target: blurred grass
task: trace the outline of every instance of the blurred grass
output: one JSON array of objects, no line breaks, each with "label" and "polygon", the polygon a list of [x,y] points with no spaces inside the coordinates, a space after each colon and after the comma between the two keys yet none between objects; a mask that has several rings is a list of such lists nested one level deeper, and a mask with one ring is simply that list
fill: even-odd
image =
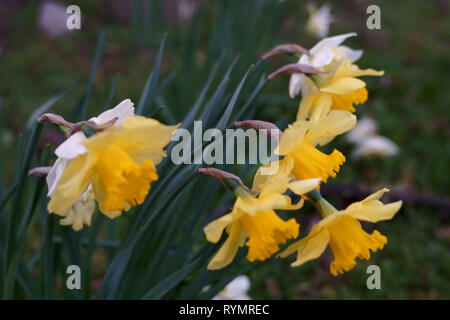
[{"label": "blurred grass", "polygon": [[[77,1],[83,12],[83,29],[58,39],[47,39],[35,28],[37,7],[36,1],[13,13],[15,18],[10,32],[3,33],[1,39],[0,74],[4,75],[0,90],[2,105],[0,137],[7,154],[13,154],[16,139],[29,115],[50,97],[88,77],[93,50],[100,30],[107,30],[107,39],[88,108],[88,116],[94,115],[104,109],[114,77],[120,72],[112,104],[129,97],[137,104],[156,57],[160,39],[167,32],[166,55],[162,62],[160,83],[166,83],[157,96],[157,104],[167,106],[158,116],[172,123],[181,120],[195,100],[215,62],[224,54],[229,58],[241,54],[235,74],[240,74],[266,50],[281,42],[297,42],[306,47],[313,45],[316,40],[309,37],[303,31],[306,14],[303,1],[214,1],[202,6],[191,21],[179,21],[170,14],[155,17],[152,10],[141,10],[139,1],[133,1],[131,23],[120,22],[103,2]],[[448,198],[450,187],[448,168],[450,151],[449,136],[449,118],[450,92],[448,88],[450,23],[448,1],[408,0],[407,9],[402,1],[368,1],[345,0],[331,3],[337,19],[330,30],[334,34],[356,31],[359,37],[348,41],[351,47],[363,47],[366,53],[359,63],[363,67],[386,70],[386,76],[380,79],[368,79],[369,103],[358,108],[358,116],[371,115],[379,122],[381,134],[390,138],[400,146],[401,154],[393,158],[354,160],[349,157],[335,181],[339,183],[350,182],[373,186],[407,187],[418,193]],[[394,220],[376,227],[390,238],[387,247],[346,275],[335,278],[329,275],[325,261],[311,262],[300,268],[290,269],[288,261],[275,261],[251,271],[252,287],[250,294],[253,298],[450,298],[450,217],[448,212],[438,216],[438,208],[405,206]],[[298,101],[287,98],[288,77],[270,82],[258,97],[256,118],[286,124],[294,119]],[[84,89],[79,85],[53,106],[51,111],[69,116]],[[365,271],[368,264],[380,264],[382,271],[382,290],[368,290],[365,285],[367,275]],[[365,26],[367,4],[379,4],[382,14],[382,30],[368,30]],[[263,66],[266,74],[291,59],[277,57]],[[5,181],[11,185],[14,157],[5,157]],[[350,148],[340,137],[333,145],[349,154]],[[99,251],[94,257],[93,264],[101,264],[104,253]],[[237,85],[238,78],[232,74],[231,84]],[[308,223],[302,223],[304,233]],[[154,0],[151,5],[162,4]]]}]

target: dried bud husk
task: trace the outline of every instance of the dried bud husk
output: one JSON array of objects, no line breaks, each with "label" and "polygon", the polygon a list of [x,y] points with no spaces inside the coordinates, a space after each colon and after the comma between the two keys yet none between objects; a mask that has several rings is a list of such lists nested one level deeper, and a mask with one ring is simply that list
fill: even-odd
[{"label": "dried bud husk", "polygon": [[48,166],[43,166],[41,167],[37,167],[32,169],[28,172],[28,176],[32,176],[43,177],[47,176],[50,171],[52,167]]},{"label": "dried bud husk", "polygon": [[270,122],[263,121],[259,120],[246,120],[242,121],[237,121],[233,123],[234,127],[248,127],[252,128],[256,130],[264,130],[267,135],[267,136],[275,138],[278,142],[280,138],[282,133],[282,132],[276,125]]},{"label": "dried bud husk", "polygon": [[260,59],[265,60],[276,55],[285,54],[292,54],[297,53],[308,54],[308,50],[301,46],[297,44],[291,43],[285,43],[287,44],[283,44],[275,46],[274,48],[267,52],[262,55]]},{"label": "dried bud husk", "polygon": [[232,191],[238,186],[242,188],[246,191],[251,194],[257,194],[258,192],[251,189],[244,185],[241,179],[237,176],[233,174],[219,169],[213,168],[202,168],[198,169],[198,171],[201,175],[202,174],[208,175],[220,181],[224,186]]},{"label": "dried bud husk", "polygon": [[79,131],[84,127],[88,127],[96,132],[100,132],[112,126],[117,121],[117,117],[103,124],[98,124],[95,122],[90,120],[73,123],[67,121],[61,116],[56,114],[50,113],[45,113],[37,118],[37,122],[42,123],[47,121],[56,125],[61,125],[70,129],[65,132],[65,135],[68,137]]},{"label": "dried bud husk", "polygon": [[313,74],[317,74],[322,73],[322,72],[308,65],[293,63],[294,64],[289,64],[282,67],[278,69],[272,73],[268,76],[268,79],[271,80],[278,76],[282,74],[292,74],[296,73]]}]

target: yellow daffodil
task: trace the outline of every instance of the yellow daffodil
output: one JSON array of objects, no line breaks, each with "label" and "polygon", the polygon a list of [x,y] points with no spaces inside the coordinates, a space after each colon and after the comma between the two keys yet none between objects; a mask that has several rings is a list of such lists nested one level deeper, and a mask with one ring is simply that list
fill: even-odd
[{"label": "yellow daffodil", "polygon": [[[309,50],[307,54],[302,54],[297,63],[303,65],[309,66],[319,71],[324,74],[332,74],[345,60],[349,60],[353,62],[357,60],[362,56],[363,52],[362,50],[355,50],[341,44],[348,38],[356,36],[356,32],[339,35],[325,38],[320,41]],[[304,97],[312,94],[317,91],[316,85],[314,83],[309,77],[302,73],[295,73],[291,75],[289,86],[289,94],[292,99],[301,92]]]},{"label": "yellow daffodil", "polygon": [[[331,154],[326,154],[317,149],[317,145],[323,145],[331,141],[334,137],[347,131],[354,127],[356,123],[356,117],[352,114],[346,111],[338,110],[333,110],[325,117],[315,122],[302,120],[294,123],[287,128],[282,134],[275,153],[285,157],[275,163],[263,166],[262,168],[274,167],[279,169],[273,176],[283,175],[288,171],[298,180],[320,177],[324,183],[330,177],[335,177],[341,166],[345,161],[345,156],[339,151],[335,149]],[[264,177],[258,171],[256,177],[257,181],[266,180],[271,176]]]},{"label": "yellow daffodil", "polygon": [[380,221],[391,219],[400,208],[403,202],[399,201],[385,205],[379,200],[383,194],[389,190],[385,188],[369,196],[362,201],[351,204],[344,210],[338,211],[323,199],[317,201],[322,209],[321,213],[324,218],[320,222],[314,226],[306,237],[292,244],[283,252],[278,256],[286,257],[297,251],[297,259],[291,266],[299,266],[322,255],[328,245],[330,246],[334,259],[330,266],[330,274],[337,275],[353,269],[356,264],[355,259],[358,258],[368,260],[370,257],[370,251],[374,252],[383,248],[387,241],[387,237],[375,230],[371,235],[363,230],[358,220],[374,223]]},{"label": "yellow daffodil", "polygon": [[309,94],[304,96],[300,104],[297,116],[297,120],[303,120],[309,117],[312,121],[325,117],[330,110],[343,110],[355,112],[354,104],[362,104],[366,102],[368,97],[368,92],[365,87],[367,83],[357,78],[363,76],[382,76],[385,71],[378,71],[371,69],[366,69],[362,70],[356,65],[349,60],[345,60],[336,70],[330,74],[322,75],[312,75],[311,78],[314,85],[310,85]]},{"label": "yellow daffodil", "polygon": [[204,229],[207,240],[216,244],[220,239],[224,231],[228,234],[228,238],[210,262],[207,268],[212,270],[220,269],[231,263],[239,248],[245,244],[249,248],[247,256],[248,261],[263,260],[268,258],[279,250],[279,245],[284,243],[289,239],[293,239],[298,236],[299,226],[295,219],[284,221],[278,216],[274,210],[294,210],[300,208],[303,204],[303,199],[296,204],[292,204],[290,197],[283,194],[288,188],[297,194],[303,194],[317,187],[320,179],[312,179],[301,181],[289,182],[289,176],[280,176],[264,185],[258,197],[253,196],[240,187],[235,188],[237,198],[231,213],[227,214],[208,224]]},{"label": "yellow daffodil", "polygon": [[[58,158],[50,170],[46,178],[48,186],[48,196],[52,198],[52,195],[63,173],[71,161],[77,157],[87,152],[82,143],[87,138],[81,130],[72,135],[54,150]],[[78,231],[82,229],[84,225],[90,226],[92,216],[95,210],[95,196],[92,190],[92,185],[88,185],[80,197],[69,207],[64,211],[54,212],[63,217],[60,221],[60,225],[71,225],[74,230]],[[129,98],[119,103],[117,106],[102,113],[96,117],[90,118],[89,120],[99,125],[103,124],[116,119],[114,125],[119,125],[127,118],[134,115],[134,109],[133,104]]]},{"label": "yellow daffodil", "polygon": [[139,116],[132,116],[126,118],[123,122],[83,140],[81,144],[86,151],[71,160],[60,176],[54,190],[51,194],[51,199],[48,206],[49,211],[63,216],[81,196],[90,185],[97,201],[101,212],[111,218],[117,217],[123,211],[143,202],[150,188],[150,184],[158,178],[156,166],[165,155],[163,148],[169,143],[173,132],[177,126],[166,126],[153,119],[146,118]]}]

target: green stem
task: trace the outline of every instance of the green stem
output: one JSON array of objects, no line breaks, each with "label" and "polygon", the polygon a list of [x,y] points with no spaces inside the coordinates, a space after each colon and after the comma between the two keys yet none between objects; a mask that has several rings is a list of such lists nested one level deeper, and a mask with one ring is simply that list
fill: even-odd
[{"label": "green stem", "polygon": [[323,218],[324,218],[333,213],[339,211],[324,198],[322,196],[318,190],[314,190],[308,193],[308,199],[315,207],[319,212]]}]

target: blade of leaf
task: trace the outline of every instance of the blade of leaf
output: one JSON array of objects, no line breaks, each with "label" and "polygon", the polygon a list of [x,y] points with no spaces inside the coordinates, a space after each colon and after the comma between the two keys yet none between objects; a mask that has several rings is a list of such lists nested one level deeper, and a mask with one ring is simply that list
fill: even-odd
[{"label": "blade of leaf", "polygon": [[164,35],[161,41],[160,46],[158,53],[157,58],[150,74],[147,81],[139,101],[136,110],[136,114],[140,115],[144,115],[148,113],[156,92],[157,82],[159,75],[164,49],[166,39],[166,35]]},{"label": "blade of leaf", "polygon": [[93,90],[96,75],[101,59],[105,42],[106,34],[103,30],[99,36],[96,47],[90,71],[86,88],[79,105],[76,109],[74,116],[75,121],[83,121],[86,117],[88,104]]}]

